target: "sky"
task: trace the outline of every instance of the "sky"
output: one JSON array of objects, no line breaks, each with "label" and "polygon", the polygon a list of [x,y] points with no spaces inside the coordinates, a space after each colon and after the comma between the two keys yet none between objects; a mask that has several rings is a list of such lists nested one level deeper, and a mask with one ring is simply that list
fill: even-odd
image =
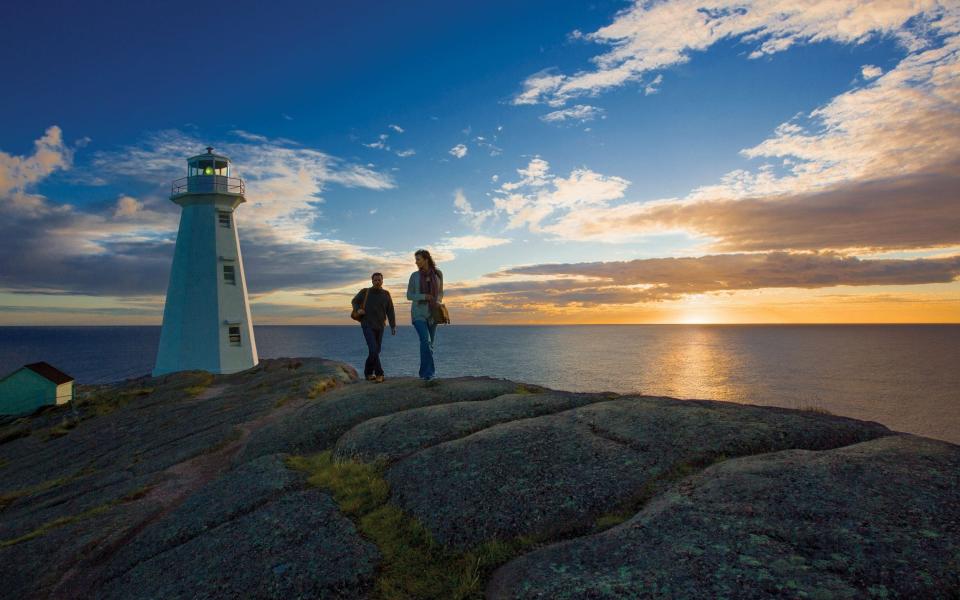
[{"label": "sky", "polygon": [[169,199],[171,181],[186,175],[186,159],[212,145],[246,183],[246,201],[235,214],[256,324],[349,324],[349,299],[379,270],[404,315],[404,291],[416,248],[429,248],[444,274],[446,301],[456,324],[699,323],[960,323],[960,6],[957,2],[808,0],[617,2],[236,2],[206,7],[196,3],[28,2],[13,0],[0,23],[0,325],[99,325],[160,324],[180,211]]}]

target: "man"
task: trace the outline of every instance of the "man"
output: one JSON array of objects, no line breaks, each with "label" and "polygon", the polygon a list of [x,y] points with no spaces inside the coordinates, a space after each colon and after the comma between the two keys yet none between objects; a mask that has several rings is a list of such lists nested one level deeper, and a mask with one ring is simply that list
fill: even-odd
[{"label": "man", "polygon": [[353,309],[362,316],[360,323],[368,349],[368,355],[364,368],[364,375],[367,380],[380,383],[384,381],[384,372],[379,358],[384,333],[385,321],[389,320],[392,335],[396,335],[396,322],[394,308],[390,293],[383,286],[383,275],[377,271],[371,276],[372,287],[361,290],[352,300]]}]

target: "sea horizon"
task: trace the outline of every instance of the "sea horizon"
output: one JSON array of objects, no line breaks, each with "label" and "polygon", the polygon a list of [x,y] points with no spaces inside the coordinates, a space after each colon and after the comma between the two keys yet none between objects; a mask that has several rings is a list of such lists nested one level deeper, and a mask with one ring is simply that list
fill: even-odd
[{"label": "sea horizon", "polygon": [[[960,443],[960,376],[952,366],[960,363],[960,324],[853,324],[796,324],[458,325],[440,328],[437,343],[437,364],[439,377],[482,376],[507,379],[566,391],[654,395],[828,411],[837,415],[880,422],[894,430]],[[154,366],[160,325],[85,325],[81,326],[0,326],[0,377],[29,362],[44,360],[71,374],[81,384],[105,383],[148,375]],[[317,356],[347,363],[362,373],[366,349],[357,325],[256,325],[255,334],[260,358]],[[412,326],[401,324],[396,337],[385,336],[382,360],[388,377],[417,375],[417,339]]]}]

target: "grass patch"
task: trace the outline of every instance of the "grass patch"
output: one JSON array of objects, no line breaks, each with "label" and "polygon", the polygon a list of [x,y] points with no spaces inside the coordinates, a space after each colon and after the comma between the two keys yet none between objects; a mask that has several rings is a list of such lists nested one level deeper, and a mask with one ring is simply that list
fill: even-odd
[{"label": "grass patch", "polygon": [[95,415],[100,416],[109,414],[129,404],[132,400],[144,397],[153,392],[154,388],[150,387],[136,388],[123,390],[95,393],[78,401],[78,407],[85,407],[91,409]]},{"label": "grass patch", "polygon": [[308,484],[330,491],[342,512],[348,516],[359,518],[385,503],[389,493],[389,487],[382,475],[382,466],[374,464],[366,464],[354,461],[338,462],[333,459],[331,450],[310,456],[295,456],[288,459],[288,465],[293,468],[308,473]]},{"label": "grass patch", "polygon": [[821,406],[806,405],[799,408],[800,411],[818,414],[832,416],[835,414]]},{"label": "grass patch", "polygon": [[1,458],[0,459],[0,469],[4,468],[9,465],[9,461],[7,459]]},{"label": "grass patch", "polygon": [[288,459],[287,466],[307,473],[309,484],[330,491],[342,512],[354,521],[361,535],[375,543],[383,557],[376,583],[376,597],[385,600],[396,600],[413,598],[446,600],[482,598],[485,581],[494,569],[533,546],[535,542],[532,538],[524,537],[509,541],[492,540],[468,552],[452,552],[436,542],[427,529],[416,519],[387,503],[389,487],[383,476],[384,463],[363,463],[355,461],[336,461],[329,450],[312,456],[296,456]]},{"label": "grass patch", "polygon": [[203,454],[212,454],[221,451],[242,438],[243,434],[242,430],[236,426],[231,429],[230,433],[218,442],[202,451]]},{"label": "grass patch", "polygon": [[21,419],[6,427],[0,430],[0,444],[2,444],[24,437],[31,435],[31,428],[28,421],[24,419]]},{"label": "grass patch", "polygon": [[188,374],[180,384],[183,385],[183,392],[192,398],[200,395],[214,382],[215,377],[212,373],[204,371],[193,371]]},{"label": "grass patch", "polygon": [[725,454],[713,454],[679,462],[642,486],[637,494],[612,511],[600,515],[594,522],[592,530],[586,533],[593,534],[612,528],[628,520],[637,514],[649,501],[675,482],[700,472],[712,465],[726,460],[730,458]]},{"label": "grass patch", "polygon": [[40,493],[67,483],[73,480],[78,475],[74,475],[45,481],[35,485],[5,493],[0,494],[0,511],[1,511],[18,499],[23,497]]},{"label": "grass patch", "polygon": [[313,383],[309,388],[307,392],[307,399],[314,399],[325,392],[336,387],[336,382],[328,378],[324,378]]},{"label": "grass patch", "polygon": [[104,512],[112,507],[113,503],[110,503],[89,509],[77,515],[73,515],[56,519],[45,523],[36,529],[19,537],[7,540],[0,541],[0,547],[7,547],[39,537],[54,529],[73,523],[85,518]]},{"label": "grass patch", "polygon": [[518,394],[536,394],[543,393],[544,389],[538,386],[527,384],[521,383],[517,385],[515,393]]},{"label": "grass patch", "polygon": [[76,418],[70,418],[64,417],[58,425],[48,428],[44,433],[44,437],[45,441],[61,437],[67,434],[79,424],[80,420]]},{"label": "grass patch", "polygon": [[156,485],[144,485],[128,493],[121,498],[119,502],[130,502],[138,500],[146,496]]}]

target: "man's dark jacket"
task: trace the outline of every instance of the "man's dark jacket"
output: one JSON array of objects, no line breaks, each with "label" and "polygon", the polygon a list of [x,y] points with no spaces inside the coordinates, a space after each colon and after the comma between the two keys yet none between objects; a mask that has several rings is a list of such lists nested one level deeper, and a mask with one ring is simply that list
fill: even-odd
[{"label": "man's dark jacket", "polygon": [[364,295],[369,288],[369,295],[366,300],[365,313],[360,323],[373,329],[382,330],[387,319],[391,328],[396,328],[396,322],[394,308],[390,293],[386,289],[370,287],[361,290],[352,300],[353,309],[358,310],[364,306]]}]

